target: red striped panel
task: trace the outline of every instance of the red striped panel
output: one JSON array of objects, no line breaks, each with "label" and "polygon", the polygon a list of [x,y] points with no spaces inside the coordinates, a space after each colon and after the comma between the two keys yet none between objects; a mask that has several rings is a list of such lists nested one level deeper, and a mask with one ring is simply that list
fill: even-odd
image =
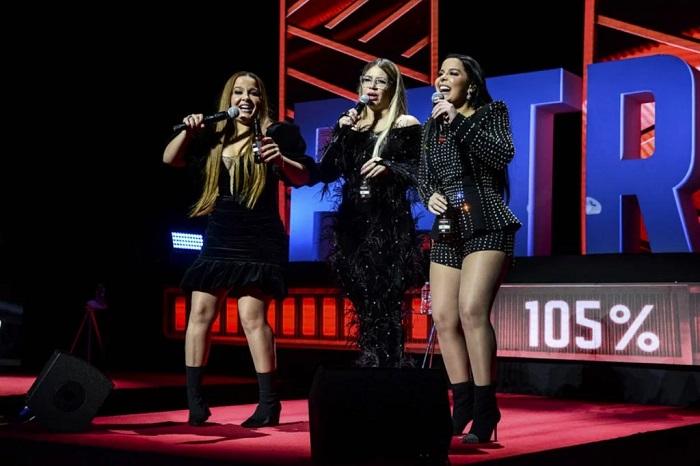
[{"label": "red striped panel", "polygon": [[227,298],[226,303],[226,327],[225,332],[230,334],[234,334],[238,332],[238,313],[237,298]]},{"label": "red striped panel", "polygon": [[304,297],[302,300],[302,335],[311,336],[315,335],[316,325],[316,314],[315,297]]},{"label": "red striped panel", "polygon": [[295,335],[295,299],[292,297],[288,297],[283,300],[282,309],[282,335]]},{"label": "red striped panel", "polygon": [[428,316],[424,314],[412,313],[411,316],[412,323],[411,334],[411,338],[415,340],[426,340],[428,331]]},{"label": "red striped panel", "polygon": [[325,296],[322,301],[322,335],[328,337],[336,336],[341,338],[341,335],[336,335],[337,321],[336,297]]},{"label": "red striped panel", "polygon": [[175,331],[184,331],[186,328],[186,300],[184,296],[178,296],[175,301]]}]

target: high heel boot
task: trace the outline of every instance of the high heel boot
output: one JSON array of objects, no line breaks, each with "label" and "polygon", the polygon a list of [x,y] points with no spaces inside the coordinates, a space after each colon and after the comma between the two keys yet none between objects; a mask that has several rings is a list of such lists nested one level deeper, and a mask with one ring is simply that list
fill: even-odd
[{"label": "high heel boot", "polygon": [[248,428],[271,426],[275,426],[279,424],[281,405],[278,393],[275,386],[275,371],[266,373],[257,373],[259,389],[259,402],[253,415],[243,422],[240,426]]},{"label": "high heel boot", "polygon": [[201,386],[203,371],[203,367],[196,367],[186,366],[186,373],[187,395],[189,414],[188,423],[193,426],[200,426],[210,417],[211,413],[201,394]]},{"label": "high heel boot", "polygon": [[490,441],[492,433],[494,434],[494,441],[497,441],[497,425],[501,418],[501,414],[498,408],[495,392],[495,384],[483,386],[474,385],[474,419],[469,433],[462,438],[463,443],[485,443]]},{"label": "high heel boot", "polygon": [[453,413],[452,417],[453,429],[453,435],[461,435],[466,426],[474,418],[474,383],[470,381],[452,384],[453,404]]}]

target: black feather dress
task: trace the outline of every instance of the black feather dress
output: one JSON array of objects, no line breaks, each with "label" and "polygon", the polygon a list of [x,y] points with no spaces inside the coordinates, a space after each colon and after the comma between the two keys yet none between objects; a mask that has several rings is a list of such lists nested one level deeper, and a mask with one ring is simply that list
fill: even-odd
[{"label": "black feather dress", "polygon": [[420,254],[416,239],[415,224],[411,211],[411,193],[416,185],[421,141],[421,127],[416,125],[391,129],[386,138],[380,155],[387,170],[382,174],[369,180],[371,196],[368,200],[360,198],[360,186],[363,178],[359,169],[371,157],[378,135],[370,130],[362,132],[336,127],[319,166],[321,181],[329,183],[340,178],[342,182],[334,194],[338,200],[337,212],[332,230],[332,248],[329,261],[341,285],[354,307],[353,324],[357,332],[357,343],[361,352],[358,365],[366,367],[398,367],[410,364],[404,353],[404,319],[407,310],[404,305],[404,293],[417,283],[421,275]]}]

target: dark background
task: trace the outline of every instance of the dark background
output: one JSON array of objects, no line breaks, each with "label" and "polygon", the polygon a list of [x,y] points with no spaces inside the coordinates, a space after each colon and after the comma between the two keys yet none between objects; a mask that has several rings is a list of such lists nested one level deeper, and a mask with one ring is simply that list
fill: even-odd
[{"label": "dark background", "polygon": [[[176,285],[191,255],[172,255],[169,229],[196,225],[185,216],[198,186],[192,174],[161,165],[161,154],[171,135],[170,128],[190,112],[213,113],[223,82],[236,70],[256,71],[267,84],[271,102],[277,105],[278,1],[262,0],[254,2],[202,2],[149,14],[136,6],[100,4],[73,11],[68,7],[53,7],[32,18],[25,34],[39,34],[37,49],[15,49],[11,57],[17,61],[15,78],[30,88],[17,97],[33,101],[51,117],[22,124],[23,130],[7,136],[20,144],[3,157],[3,221],[0,230],[0,298],[24,304],[23,370],[40,368],[55,348],[68,349],[80,321],[85,301],[93,296],[96,283],[105,283],[110,307],[100,322],[106,338],[107,354],[97,361],[101,367],[135,370],[181,370],[183,341],[168,341],[162,334],[162,287]],[[480,61],[488,77],[562,67],[578,75],[582,75],[583,0],[561,2],[489,2],[476,8],[474,2],[442,1],[440,8],[440,56],[450,52],[467,53]],[[580,185],[580,114],[557,118],[555,149],[554,254],[560,256],[579,253],[578,200]],[[252,367],[246,347],[219,346],[211,353],[213,370],[252,374]],[[345,359],[344,353],[289,350],[280,353],[280,366],[288,371],[325,359]]]}]

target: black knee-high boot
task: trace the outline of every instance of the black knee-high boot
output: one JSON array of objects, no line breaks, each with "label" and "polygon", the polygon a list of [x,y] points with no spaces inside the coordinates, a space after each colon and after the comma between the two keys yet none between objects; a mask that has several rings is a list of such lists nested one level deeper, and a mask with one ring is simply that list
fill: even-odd
[{"label": "black knee-high boot", "polygon": [[265,373],[257,373],[259,389],[259,402],[253,415],[243,422],[241,426],[249,428],[254,427],[275,426],[279,424],[279,420],[281,409],[281,405],[276,385],[275,371]]},{"label": "black knee-high boot", "polygon": [[452,385],[453,403],[453,413],[452,417],[453,427],[453,435],[461,435],[465,427],[474,418],[474,385],[472,381],[467,381]]},{"label": "black knee-high boot", "polygon": [[474,419],[472,425],[468,434],[463,437],[463,443],[484,443],[490,441],[492,433],[494,433],[494,440],[497,441],[497,425],[501,418],[501,414],[498,408],[495,392],[495,384],[483,386],[474,385]]},{"label": "black knee-high boot", "polygon": [[203,367],[196,367],[186,366],[187,400],[188,400],[189,414],[188,422],[190,425],[197,426],[201,425],[210,417],[211,413],[201,394],[201,384],[203,372]]}]

